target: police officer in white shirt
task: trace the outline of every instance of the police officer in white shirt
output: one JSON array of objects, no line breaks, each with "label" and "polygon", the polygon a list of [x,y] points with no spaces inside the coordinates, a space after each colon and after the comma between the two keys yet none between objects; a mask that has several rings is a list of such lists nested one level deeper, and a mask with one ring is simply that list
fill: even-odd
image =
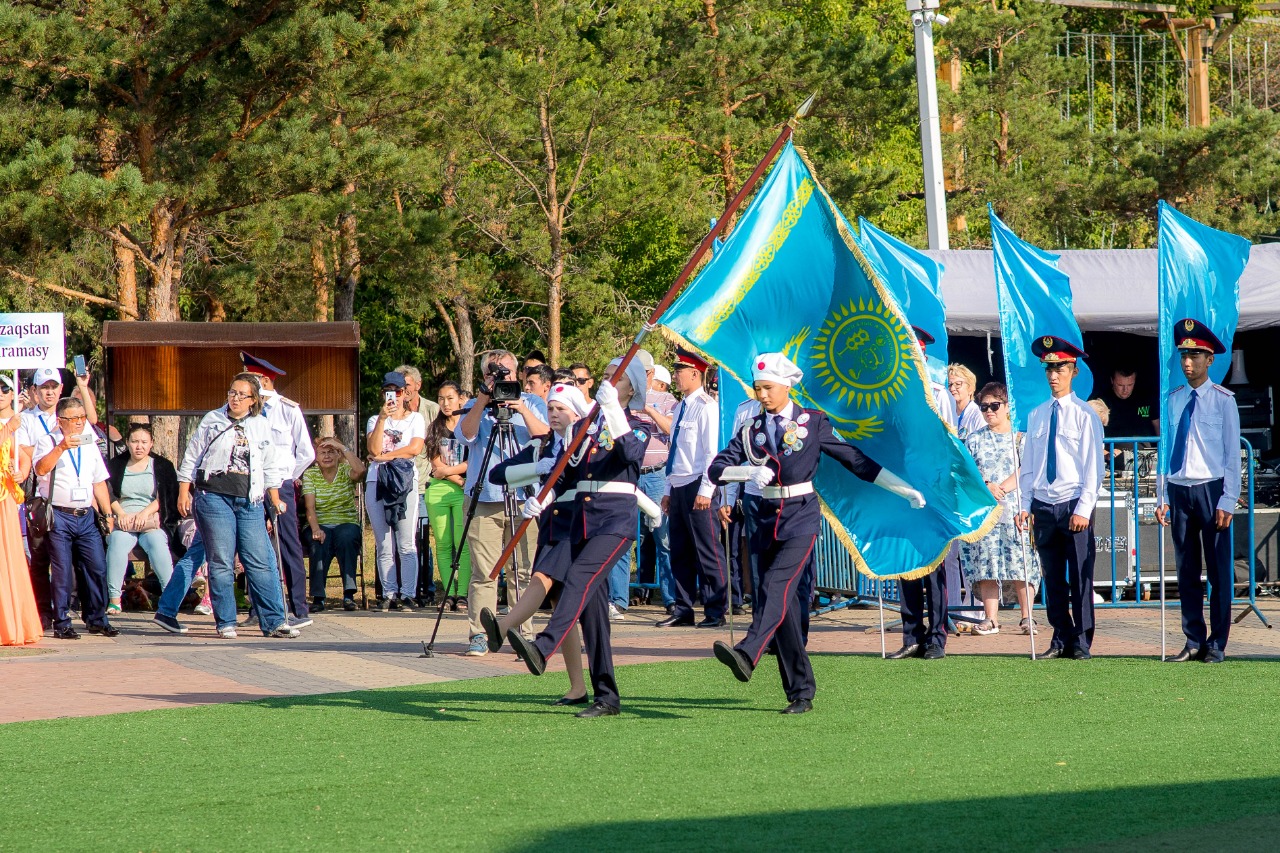
[{"label": "police officer in white shirt", "polygon": [[[1174,335],[1187,383],[1169,391],[1163,411],[1171,424],[1176,424],[1166,479],[1162,480],[1157,518],[1162,525],[1172,525],[1183,632],[1187,640],[1183,649],[1169,660],[1175,662],[1201,660],[1207,663],[1222,663],[1229,634],[1234,567],[1233,544],[1230,527],[1241,488],[1240,418],[1233,392],[1209,380],[1208,371],[1216,355],[1226,353],[1226,348],[1204,323],[1188,317],[1175,323]],[[1206,637],[1201,551],[1210,587],[1210,630]]]},{"label": "police officer in white shirt", "polygon": [[311,625],[307,594],[307,576],[297,520],[296,483],[316,458],[309,430],[299,404],[274,391],[274,380],[287,373],[265,360],[241,351],[240,356],[246,372],[257,375],[260,379],[263,406],[262,413],[268,420],[274,445],[288,458],[293,460],[291,475],[286,477],[279,489],[279,495],[287,508],[276,528],[287,582],[286,601],[293,617],[288,624],[295,629]]},{"label": "police officer in white shirt", "polygon": [[668,458],[666,492],[661,507],[668,517],[671,566],[676,585],[676,605],[670,616],[655,624],[659,627],[694,625],[694,595],[700,584],[705,618],[697,626],[711,628],[723,626],[729,605],[728,564],[719,541],[720,522],[718,517],[719,497],[715,484],[707,477],[707,469],[718,451],[718,406],[702,386],[708,363],[692,353],[678,349],[673,379],[684,397],[675,412]]},{"label": "police officer in white shirt", "polygon": [[1072,383],[1078,372],[1076,361],[1086,354],[1062,338],[1045,336],[1034,340],[1031,351],[1043,362],[1052,398],[1030,412],[1025,452],[1019,478],[1022,510],[1014,520],[1019,531],[1031,526],[1043,570],[1048,620],[1054,631],[1050,647],[1039,656],[1045,660],[1067,656],[1088,661],[1094,628],[1093,567],[1096,552],[1091,522],[1103,471],[1102,425],[1095,411],[1072,392]]},{"label": "police officer in white shirt", "polygon": [[80,637],[71,623],[69,610],[71,593],[76,584],[76,568],[82,572],[82,615],[90,632],[114,638],[120,632],[107,621],[106,564],[102,535],[98,529],[95,505],[110,527],[113,520],[107,468],[96,443],[96,436],[88,426],[84,406],[78,399],[66,398],[56,404],[57,426],[53,432],[38,439],[33,457],[39,494],[53,505],[53,522],[47,538],[52,570],[53,629],[55,638],[72,640]]}]

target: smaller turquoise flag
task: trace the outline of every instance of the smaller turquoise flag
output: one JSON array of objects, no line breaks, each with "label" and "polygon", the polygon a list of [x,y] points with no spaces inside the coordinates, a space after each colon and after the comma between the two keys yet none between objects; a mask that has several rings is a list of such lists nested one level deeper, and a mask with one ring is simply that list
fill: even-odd
[{"label": "smaller turquoise flag", "polygon": [[[1227,353],[1216,358],[1209,370],[1210,381],[1221,383],[1230,369],[1232,342],[1239,318],[1239,280],[1248,261],[1251,246],[1247,239],[1206,226],[1180,213],[1162,199],[1158,204],[1158,306],[1161,401],[1172,390],[1185,382],[1173,333],[1173,324],[1188,318],[1204,322],[1225,346]],[[1161,418],[1161,472],[1166,473],[1168,455],[1162,451],[1172,442],[1174,425],[1169,418]]]},{"label": "smaller turquoise flag", "polygon": [[906,316],[910,325],[920,327],[933,338],[935,342],[928,346],[926,360],[931,380],[946,387],[947,383],[948,349],[949,344],[946,323],[946,310],[941,287],[941,279],[945,269],[941,263],[877,227],[860,216],[855,238]]},{"label": "smaller turquoise flag", "polygon": [[[1037,337],[1050,336],[1059,337],[1084,351],[1081,331],[1074,317],[1069,277],[1057,268],[1058,257],[1020,239],[999,219],[990,203],[988,208],[992,232],[994,265],[1006,380],[1010,401],[1010,414],[1015,431],[1025,431],[1029,412],[1052,397],[1044,373],[1044,366],[1032,352],[1031,344]],[[1079,372],[1073,382],[1073,393],[1082,400],[1087,400],[1093,389],[1092,373],[1085,361],[1079,360]]]}]

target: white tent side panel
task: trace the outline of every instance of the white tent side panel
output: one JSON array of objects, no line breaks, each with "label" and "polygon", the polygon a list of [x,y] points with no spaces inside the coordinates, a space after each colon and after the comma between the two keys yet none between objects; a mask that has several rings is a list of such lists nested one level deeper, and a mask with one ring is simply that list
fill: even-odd
[{"label": "white tent side panel", "polygon": [[[1108,331],[1155,335],[1157,318],[1157,249],[1134,250],[1062,250],[1060,268],[1070,276],[1074,312],[1083,331]],[[999,334],[992,251],[988,250],[926,251],[945,266],[942,285],[947,311],[947,324],[950,334]],[[1239,332],[1280,326],[1280,244],[1254,245],[1240,283],[1241,298]]]}]

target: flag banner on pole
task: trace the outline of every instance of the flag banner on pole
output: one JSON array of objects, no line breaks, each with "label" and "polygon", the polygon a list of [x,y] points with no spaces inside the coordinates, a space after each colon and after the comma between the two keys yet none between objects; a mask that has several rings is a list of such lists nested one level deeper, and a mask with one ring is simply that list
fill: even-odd
[{"label": "flag banner on pole", "polygon": [[824,455],[815,482],[825,516],[862,573],[880,577],[921,577],[941,562],[954,539],[978,540],[995,525],[999,511],[968,452],[937,415],[918,345],[901,310],[855,242],[848,226],[798,150],[789,143],[722,247],[660,320],[670,337],[720,363],[722,389],[732,380],[750,387],[752,357],[763,352],[782,351],[806,373],[791,397],[800,405],[825,411],[837,433],[924,494],[928,506],[912,511],[904,499],[858,479]]},{"label": "flag banner on pole", "polygon": [[[1231,367],[1232,342],[1239,318],[1239,280],[1248,261],[1251,247],[1248,239],[1206,226],[1180,213],[1162,199],[1158,204],[1158,322],[1160,369],[1160,395],[1162,410],[1166,395],[1185,381],[1173,333],[1173,324],[1189,318],[1204,323],[1225,346],[1227,353],[1217,357],[1209,369],[1209,380],[1221,384]],[[1163,452],[1172,440],[1176,424],[1166,417],[1161,417],[1161,473],[1166,473],[1168,454]]]},{"label": "flag banner on pole", "polygon": [[911,325],[918,326],[934,338],[926,358],[930,378],[943,386],[947,386],[948,336],[946,325],[946,311],[941,288],[944,266],[918,250],[875,226],[860,216],[855,238],[869,261],[882,279]]},{"label": "flag banner on pole", "polygon": [[[1037,337],[1054,336],[1084,350],[1081,331],[1073,313],[1069,275],[1057,269],[1058,256],[1040,249],[1020,239],[1001,221],[989,203],[988,208],[992,232],[993,254],[1006,382],[1010,400],[1010,415],[1015,431],[1025,431],[1029,413],[1052,396],[1044,374],[1044,366],[1030,348]],[[1093,389],[1093,376],[1085,359],[1077,361],[1079,372],[1073,382],[1073,393],[1082,400],[1087,400]]]}]

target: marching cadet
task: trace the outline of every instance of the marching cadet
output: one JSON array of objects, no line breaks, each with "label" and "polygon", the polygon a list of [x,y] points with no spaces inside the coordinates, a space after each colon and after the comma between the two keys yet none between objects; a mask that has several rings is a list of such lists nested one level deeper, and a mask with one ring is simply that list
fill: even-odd
[{"label": "marching cadet", "polygon": [[279,490],[280,499],[288,507],[276,528],[287,582],[286,599],[286,617],[291,610],[295,617],[287,622],[294,629],[311,625],[307,594],[307,575],[297,520],[296,484],[316,457],[310,434],[299,404],[274,391],[274,380],[287,373],[269,362],[242,351],[240,356],[245,372],[259,376],[263,403],[262,414],[269,422],[273,444],[292,464]]},{"label": "marching cadet", "polygon": [[714,654],[741,682],[749,681],[759,660],[771,641],[775,644],[783,687],[789,703],[782,713],[799,714],[811,710],[816,685],[801,634],[802,614],[810,604],[798,594],[799,582],[820,530],[821,509],[812,483],[822,453],[826,453],[858,477],[905,498],[914,509],[924,507],[923,495],[837,436],[822,411],[797,407],[789,398],[790,390],[804,375],[783,353],[766,353],[753,360],[754,390],[765,411],[748,422],[712,462],[708,473],[713,483],[752,482],[760,488],[761,497],[753,502],[756,530],[750,545],[759,560],[765,606],[753,608],[751,627],[741,642],[733,647],[722,641],[714,643]]},{"label": "marching cadet", "polygon": [[1086,357],[1085,353],[1060,337],[1046,336],[1034,340],[1031,351],[1042,361],[1052,397],[1029,413],[1025,454],[1019,476],[1021,510],[1014,520],[1019,532],[1031,526],[1043,573],[1048,620],[1054,631],[1049,648],[1039,656],[1044,660],[1068,656],[1088,661],[1094,631],[1093,568],[1095,557],[1092,518],[1103,470],[1103,429],[1097,413],[1072,392],[1072,383],[1078,372],[1077,359]]},{"label": "marching cadet", "polygon": [[[632,545],[637,529],[637,482],[649,435],[643,423],[627,412],[644,411],[647,377],[641,360],[632,358],[624,374],[602,383],[596,395],[601,415],[584,427],[589,434],[569,461],[561,486],[576,488],[570,526],[571,560],[562,582],[553,582],[552,591],[560,595],[547,625],[531,643],[514,628],[507,631],[507,639],[532,673],[539,676],[545,671],[546,659],[562,647],[573,625],[579,622],[587,651],[595,702],[575,716],[589,718],[619,714],[619,697],[613,670],[607,602],[607,571],[619,554]],[[526,501],[526,512],[542,512],[535,496],[532,507]]]},{"label": "marching cadet", "polygon": [[[903,642],[901,648],[885,656],[891,660],[919,657],[931,660],[944,658],[948,632],[948,570],[950,561],[958,561],[958,546],[953,545],[943,562],[933,571],[923,577],[900,581],[900,607]],[[957,420],[955,401],[946,386],[931,379],[930,383],[934,401],[939,417],[955,431]],[[935,341],[934,337],[918,326],[912,326],[922,353]]]},{"label": "marching cadet", "polygon": [[716,402],[702,386],[708,364],[692,353],[677,350],[673,380],[683,396],[674,416],[667,465],[666,493],[662,502],[663,511],[667,514],[671,572],[676,583],[675,608],[670,616],[656,623],[657,627],[688,626],[694,624],[694,598],[700,586],[705,618],[696,627],[714,628],[723,626],[730,603],[727,560],[719,540],[719,493],[707,475],[707,469],[718,448],[719,417]]},{"label": "marching cadet", "polygon": [[[1198,660],[1208,663],[1222,663],[1229,634],[1234,563],[1231,524],[1241,486],[1240,423],[1233,392],[1209,380],[1208,371],[1216,356],[1227,350],[1205,324],[1189,317],[1175,324],[1174,335],[1187,383],[1169,391],[1163,412],[1177,427],[1169,452],[1170,460],[1157,514],[1158,523],[1172,528],[1185,647],[1170,662]],[[1210,588],[1210,631],[1207,636],[1203,613],[1204,587],[1201,580],[1202,552]]]}]

